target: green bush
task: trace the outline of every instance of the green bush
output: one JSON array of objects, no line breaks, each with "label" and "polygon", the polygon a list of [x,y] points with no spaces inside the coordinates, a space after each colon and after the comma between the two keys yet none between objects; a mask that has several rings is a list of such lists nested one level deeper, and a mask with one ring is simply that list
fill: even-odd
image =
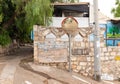
[{"label": "green bush", "polygon": [[7,31],[3,30],[0,32],[0,44],[1,46],[5,46],[11,43],[11,38],[9,37],[9,33]]}]

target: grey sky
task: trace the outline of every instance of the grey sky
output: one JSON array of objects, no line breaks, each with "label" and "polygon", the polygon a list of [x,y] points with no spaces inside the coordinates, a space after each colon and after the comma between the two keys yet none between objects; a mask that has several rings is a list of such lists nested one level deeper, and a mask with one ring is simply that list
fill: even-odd
[{"label": "grey sky", "polygon": [[[115,0],[98,0],[98,6],[101,12],[108,16],[109,17],[111,17],[112,19],[113,15],[111,13],[111,9],[116,6],[113,4],[115,4]],[[91,2],[89,3],[93,4],[93,0],[81,0],[79,1],[86,2]]]}]

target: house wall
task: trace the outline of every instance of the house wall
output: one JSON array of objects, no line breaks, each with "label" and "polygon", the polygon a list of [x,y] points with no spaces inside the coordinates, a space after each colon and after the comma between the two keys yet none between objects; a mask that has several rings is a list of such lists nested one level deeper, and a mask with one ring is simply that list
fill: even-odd
[{"label": "house wall", "polygon": [[[78,27],[89,27],[89,18],[87,17],[74,17],[78,22],[79,23],[81,24],[78,24]],[[63,20],[64,19],[67,17],[52,17],[52,24],[51,22],[50,27],[61,27],[61,24]]]},{"label": "house wall", "polygon": [[[69,47],[68,37],[67,35],[62,29],[46,28],[39,26],[35,25],[34,28],[34,62],[37,63],[38,63],[43,66],[50,66],[66,70],[70,69],[69,68],[69,64],[68,60],[69,52],[68,53]],[[90,28],[82,29],[82,27],[79,31],[79,33],[74,34],[74,38],[72,35],[72,43],[71,41],[72,50],[71,63],[72,71],[76,72],[85,76],[88,76],[93,77],[94,73],[94,45],[93,41],[89,41],[90,39],[88,38],[90,34],[91,33],[86,34],[86,32],[91,31],[93,31],[88,29]],[[120,55],[120,47],[106,47],[105,44],[104,39],[104,35],[105,29],[103,28],[101,28],[100,33],[100,46],[101,54],[100,52],[101,60],[101,64],[102,78],[104,79],[106,76],[106,74],[110,77],[114,79],[118,77],[120,74],[119,75],[120,70],[119,69],[119,59],[118,59]],[[117,57],[116,61],[115,59],[117,55]],[[82,36],[79,35],[83,34],[82,35]],[[82,34],[79,34],[80,33]]]}]

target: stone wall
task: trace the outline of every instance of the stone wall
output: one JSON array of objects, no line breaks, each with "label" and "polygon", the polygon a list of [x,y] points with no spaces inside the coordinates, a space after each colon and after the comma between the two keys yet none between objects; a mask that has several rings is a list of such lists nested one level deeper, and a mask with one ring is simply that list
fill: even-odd
[{"label": "stone wall", "polygon": [[15,39],[8,45],[4,46],[0,46],[0,56],[8,55],[14,53],[19,46],[18,45],[18,44]]},{"label": "stone wall", "polygon": [[[59,68],[66,70],[68,70],[69,64],[68,60],[69,52],[69,46],[68,37],[65,31],[64,31],[60,28],[46,28],[39,26],[35,25],[34,28],[34,60],[35,62],[40,64],[43,65],[51,66]],[[89,41],[89,36],[92,32],[92,29],[88,28],[84,28],[84,29],[81,28],[76,32],[72,34],[72,43],[71,41],[72,50],[71,63],[72,71],[79,73],[85,76],[88,76],[93,77],[94,73],[94,45],[92,41]],[[101,67],[102,75],[106,74],[115,78],[119,76],[118,71],[119,73],[119,68],[118,63],[120,61],[115,61],[115,57],[116,55],[120,56],[120,47],[116,46],[117,47],[107,47],[105,46],[104,35],[105,29],[103,28],[101,28],[100,33],[100,38],[101,56]]]},{"label": "stone wall", "polygon": [[102,47],[101,50],[101,67],[103,78],[103,79],[114,80],[120,78],[120,72],[119,74],[120,70],[120,60],[115,60],[116,56],[120,57],[120,47],[119,46],[115,46],[113,47]]}]

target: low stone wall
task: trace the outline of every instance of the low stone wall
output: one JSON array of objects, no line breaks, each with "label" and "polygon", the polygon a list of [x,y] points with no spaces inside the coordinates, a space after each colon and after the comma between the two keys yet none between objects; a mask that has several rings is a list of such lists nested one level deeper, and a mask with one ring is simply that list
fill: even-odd
[{"label": "low stone wall", "polygon": [[[35,62],[40,64],[43,65],[51,66],[59,68],[66,70],[68,70],[69,64],[68,60],[69,46],[68,37],[66,37],[66,39],[61,38],[66,34],[66,33],[60,29],[42,28],[44,27],[38,26],[34,26],[34,60]],[[88,76],[93,77],[94,73],[94,44],[91,40],[90,42],[88,38],[90,34],[90,33],[88,34],[84,33],[89,31],[89,28],[86,28],[85,31],[86,32],[82,31],[81,30],[72,36],[72,43],[71,41],[72,50],[71,63],[72,71],[79,73],[85,76]],[[106,74],[110,76],[112,75],[114,79],[117,78],[118,78],[120,70],[119,65],[119,61],[115,61],[115,56],[120,56],[120,47],[107,47],[105,46],[104,35],[105,29],[101,28],[100,35],[100,46],[101,54],[100,52],[101,60],[101,70],[102,75]],[[81,35],[81,38],[80,38],[76,40],[74,36]],[[44,57],[45,57],[43,61],[43,59],[40,59]],[[49,38],[52,36],[54,38]],[[66,52],[67,50],[67,54]]]},{"label": "low stone wall", "polygon": [[120,77],[120,72],[119,74],[120,70],[120,60],[117,60],[115,59],[117,56],[120,57],[120,47],[119,46],[115,46],[113,47],[105,47],[101,48],[101,67],[103,78],[106,74],[106,78],[104,79],[112,80],[119,79]]},{"label": "low stone wall", "polygon": [[0,56],[1,56],[7,55],[12,53],[17,50],[15,49],[18,48],[18,43],[16,43],[15,39],[12,43],[6,46],[2,46],[4,47],[0,46]]}]

